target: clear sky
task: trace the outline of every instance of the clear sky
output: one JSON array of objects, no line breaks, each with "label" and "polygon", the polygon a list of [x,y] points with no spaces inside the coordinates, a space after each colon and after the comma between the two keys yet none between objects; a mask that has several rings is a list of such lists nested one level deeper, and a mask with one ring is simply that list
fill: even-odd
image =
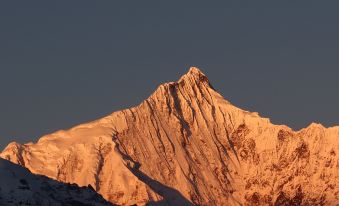
[{"label": "clear sky", "polygon": [[35,140],[42,135],[61,129],[66,129],[78,124],[99,118],[117,110],[137,105],[151,94],[160,83],[176,80],[192,66],[197,66],[207,75],[215,88],[227,99],[237,106],[250,111],[256,111],[276,124],[286,124],[295,129],[299,129],[313,122],[320,122],[326,126],[339,125],[339,1],[235,1],[221,1],[217,3],[208,1],[147,1],[0,1],[0,150],[9,142],[15,140],[22,143]]}]

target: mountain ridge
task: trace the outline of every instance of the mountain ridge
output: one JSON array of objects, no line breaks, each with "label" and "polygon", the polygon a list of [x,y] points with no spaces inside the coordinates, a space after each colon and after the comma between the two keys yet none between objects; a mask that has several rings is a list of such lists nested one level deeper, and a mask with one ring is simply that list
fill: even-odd
[{"label": "mountain ridge", "polygon": [[87,187],[79,187],[75,185],[67,184],[55,181],[44,176],[31,174],[27,169],[0,158],[0,172],[1,170],[0,179],[0,205],[52,205],[79,205],[108,206],[112,206],[114,205],[107,202],[91,188]]}]

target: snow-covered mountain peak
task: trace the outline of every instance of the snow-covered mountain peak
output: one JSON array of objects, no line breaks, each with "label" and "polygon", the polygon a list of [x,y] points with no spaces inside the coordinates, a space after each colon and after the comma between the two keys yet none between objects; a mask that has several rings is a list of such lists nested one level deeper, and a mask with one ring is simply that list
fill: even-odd
[{"label": "snow-covered mountain peak", "polygon": [[338,174],[339,164],[339,127],[325,128],[315,124],[305,129],[296,132],[284,125],[274,125],[266,118],[262,118],[255,112],[245,111],[231,104],[212,88],[207,77],[198,68],[191,68],[188,73],[182,76],[179,81],[162,84],[151,96],[136,107],[115,112],[108,116],[95,121],[80,125],[68,130],[63,130],[44,136],[35,144],[10,144],[0,155],[1,157],[26,167],[33,173],[42,174],[59,181],[85,186],[90,185],[107,200],[115,204],[128,205],[254,205],[333,205],[339,201],[339,178]]}]

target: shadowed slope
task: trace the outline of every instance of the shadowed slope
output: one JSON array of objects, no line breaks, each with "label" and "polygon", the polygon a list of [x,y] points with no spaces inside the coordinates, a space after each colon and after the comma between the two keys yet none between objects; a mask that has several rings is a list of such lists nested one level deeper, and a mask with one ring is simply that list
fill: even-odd
[{"label": "shadowed slope", "polygon": [[158,181],[151,178],[141,171],[139,169],[140,165],[137,163],[134,164],[135,167],[132,167],[128,166],[129,168],[135,176],[146,184],[155,192],[160,195],[163,199],[164,200],[156,201],[151,201],[147,203],[147,205],[162,206],[180,205],[183,206],[193,206],[193,204],[187,199],[177,190],[167,186],[163,184]]},{"label": "shadowed slope", "polygon": [[114,205],[106,201],[92,189],[88,187],[79,187],[74,184],[66,184],[48,178],[44,176],[31,174],[28,170],[1,158],[0,159],[0,205],[16,206],[17,205],[40,205],[63,206],[73,206],[77,205],[86,206],[112,206]]},{"label": "shadowed slope", "polygon": [[152,200],[145,205],[166,206],[176,205],[187,206],[193,206],[193,204],[187,199],[177,190],[167,186],[163,184],[156,180],[155,180],[148,176],[140,170],[141,165],[137,162],[133,161],[133,159],[127,155],[122,152],[119,146],[119,144],[117,144],[116,150],[119,152],[124,160],[125,165],[137,178],[143,182],[148,186],[155,192],[162,197],[162,200],[156,201]]}]

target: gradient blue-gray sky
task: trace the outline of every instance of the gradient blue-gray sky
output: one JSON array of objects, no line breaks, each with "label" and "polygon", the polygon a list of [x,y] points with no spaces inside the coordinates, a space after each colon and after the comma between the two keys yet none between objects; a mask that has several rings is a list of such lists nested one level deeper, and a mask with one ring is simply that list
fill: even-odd
[{"label": "gradient blue-gray sky", "polygon": [[207,75],[215,88],[227,99],[239,107],[252,111],[258,111],[262,116],[269,117],[273,123],[286,124],[296,129],[304,127],[313,121],[329,126],[339,124],[339,20],[339,1],[253,1],[245,3],[240,1],[218,3],[207,1],[121,1],[62,1],[1,1],[0,6],[0,149],[13,140],[21,142],[34,141],[42,135],[60,129],[66,129],[80,123],[96,119],[117,110],[137,105],[151,94],[160,83],[176,80],[192,66],[198,66]]}]

